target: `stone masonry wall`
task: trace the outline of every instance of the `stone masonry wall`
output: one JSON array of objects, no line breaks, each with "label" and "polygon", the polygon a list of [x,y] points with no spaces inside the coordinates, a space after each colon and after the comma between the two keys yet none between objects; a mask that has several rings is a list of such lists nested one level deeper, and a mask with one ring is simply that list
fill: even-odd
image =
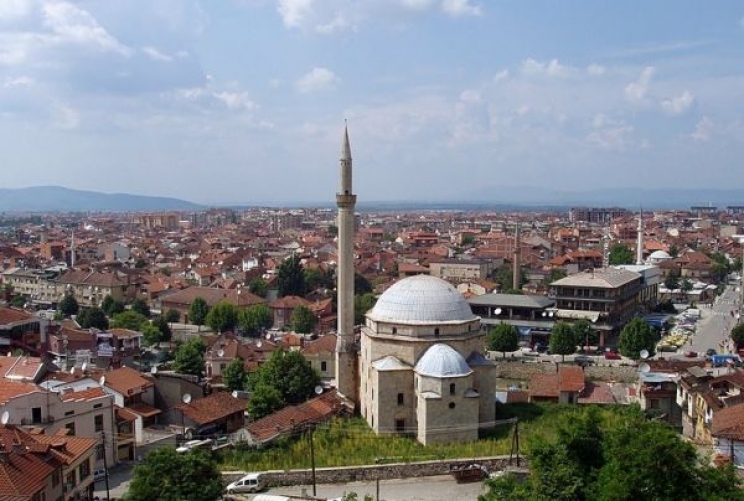
[{"label": "stone masonry wall", "polygon": [[[516,360],[514,361],[509,360],[505,361],[495,359],[494,361],[497,367],[496,373],[496,377],[519,380],[529,380],[533,374],[539,374],[552,373],[556,372],[556,364],[553,362],[536,362]],[[637,368],[632,366],[620,366],[600,363],[585,368],[586,377],[591,380],[625,382],[634,382],[638,380],[638,375]]]}]

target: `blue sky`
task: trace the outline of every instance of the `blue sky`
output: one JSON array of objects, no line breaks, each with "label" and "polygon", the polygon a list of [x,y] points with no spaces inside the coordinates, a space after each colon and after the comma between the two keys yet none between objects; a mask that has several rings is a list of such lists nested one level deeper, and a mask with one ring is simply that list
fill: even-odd
[{"label": "blue sky", "polygon": [[558,190],[595,190],[610,187],[741,188],[744,184],[744,2],[673,1],[309,0],[0,0],[0,187],[55,185],[104,191],[174,196],[200,202],[255,204],[263,202],[333,201],[338,181],[338,160],[344,118],[348,120],[355,164],[355,190],[363,200],[498,200],[499,194],[536,186]]}]

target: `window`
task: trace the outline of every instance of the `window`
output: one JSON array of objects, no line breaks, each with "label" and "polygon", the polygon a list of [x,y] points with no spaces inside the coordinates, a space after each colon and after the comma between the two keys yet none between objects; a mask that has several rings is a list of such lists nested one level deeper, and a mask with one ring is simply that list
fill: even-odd
[{"label": "window", "polygon": [[456,384],[454,383],[450,383],[449,388],[449,394],[451,395],[455,395],[456,393]]},{"label": "window", "polygon": [[52,475],[52,486],[56,488],[59,484],[61,480],[61,471],[58,467],[58,469],[55,469]]},{"label": "window", "polygon": [[321,372],[326,372],[327,370],[327,362],[325,361],[321,361]]},{"label": "window", "polygon": [[97,444],[96,447],[96,461],[99,461],[104,459],[104,449],[103,444]]},{"label": "window", "polygon": [[450,402],[448,406],[450,410],[451,409],[454,409],[456,406],[455,402]]},{"label": "window", "polygon": [[397,404],[400,406],[404,405],[404,394],[402,393],[398,393],[397,396]]},{"label": "window", "polygon": [[67,423],[65,426],[66,429],[68,433],[67,434],[71,436],[74,436],[76,431],[75,423],[73,422],[71,423]]},{"label": "window", "polygon": [[90,474],[90,462],[89,460],[85,460],[80,464],[79,469],[79,477],[81,481],[82,481],[87,478]]},{"label": "window", "polygon": [[397,329],[398,328],[394,327],[392,329],[392,334],[397,334]]},{"label": "window", "polygon": [[99,415],[94,416],[94,424],[95,432],[98,433],[102,432],[104,428],[103,421],[103,415],[101,414]]},{"label": "window", "polygon": [[94,409],[102,408],[103,404],[102,403],[98,403],[93,406]]},{"label": "window", "polygon": [[434,333],[435,336],[439,336],[440,334],[440,330],[439,328],[435,328]]},{"label": "window", "polygon": [[403,419],[396,419],[395,422],[395,426],[396,432],[401,433],[405,432],[405,420]]},{"label": "window", "polygon": [[32,422],[33,424],[37,424],[41,423],[42,419],[42,416],[41,407],[33,407],[32,410]]},{"label": "window", "polygon": [[65,412],[65,416],[69,416],[74,415],[74,410],[70,410]]}]

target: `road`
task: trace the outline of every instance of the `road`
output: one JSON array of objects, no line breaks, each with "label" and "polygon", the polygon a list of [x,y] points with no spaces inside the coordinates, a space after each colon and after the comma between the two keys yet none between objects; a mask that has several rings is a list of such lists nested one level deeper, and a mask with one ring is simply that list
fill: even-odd
[{"label": "road", "polygon": [[698,323],[690,345],[686,346],[684,350],[691,350],[703,354],[709,349],[714,349],[719,353],[729,353],[728,339],[731,330],[736,324],[737,320],[731,313],[737,314],[739,293],[735,291],[734,287],[728,286],[709,309],[706,305],[700,305],[702,317]]},{"label": "road", "polygon": [[[109,495],[111,500],[117,499],[121,499],[128,490],[132,474],[132,467],[128,466],[118,466],[109,472]],[[96,496],[102,500],[106,500],[106,481],[100,480],[95,482],[95,487],[94,496]]]},{"label": "road", "polygon": [[[458,484],[452,477],[444,476],[387,480],[380,481],[380,500],[395,501],[476,501],[479,495],[485,493],[484,484],[480,482]],[[331,484],[317,485],[317,497],[333,498],[342,496],[345,492],[354,492],[358,494],[358,499],[363,501],[364,495],[369,495],[376,499],[376,487],[375,482],[355,482],[347,484],[339,485]],[[312,486],[296,486],[270,489],[267,493],[277,495],[302,495],[303,488],[307,494],[312,495]]]}]

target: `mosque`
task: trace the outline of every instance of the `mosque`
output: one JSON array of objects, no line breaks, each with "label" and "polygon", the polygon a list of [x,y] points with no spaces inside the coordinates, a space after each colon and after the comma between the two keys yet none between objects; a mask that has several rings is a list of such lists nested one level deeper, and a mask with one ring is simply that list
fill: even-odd
[{"label": "mosque", "polygon": [[348,134],[345,129],[341,160],[341,190],[337,195],[339,239],[338,286],[338,343],[336,349],[336,381],[339,393],[353,402],[376,433],[413,435],[423,444],[477,440],[479,428],[491,426],[495,417],[495,366],[485,358],[485,333],[480,330],[480,317],[474,315],[462,295],[447,281],[428,275],[412,276],[399,281],[382,294],[373,309],[368,311],[359,342],[354,334],[353,267],[354,214],[356,197],[352,192],[352,162]]}]

